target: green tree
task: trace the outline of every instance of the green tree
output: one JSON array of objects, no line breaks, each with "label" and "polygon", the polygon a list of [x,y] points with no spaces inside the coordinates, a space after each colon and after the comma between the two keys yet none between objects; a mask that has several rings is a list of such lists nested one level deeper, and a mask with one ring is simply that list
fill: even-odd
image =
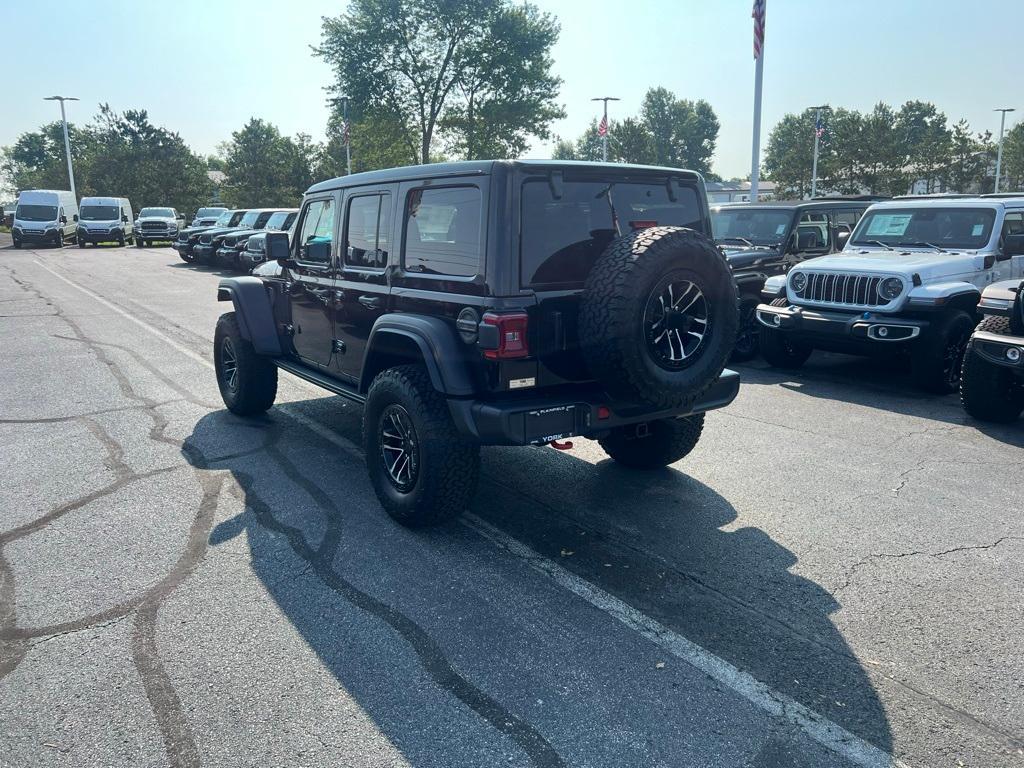
[{"label": "green tree", "polygon": [[[14,191],[36,188],[70,189],[61,122],[54,122],[43,126],[39,130],[23,133],[11,146],[0,149],[0,178]],[[93,136],[91,131],[69,123],[68,128],[73,163],[76,174],[76,185],[80,195],[86,192],[86,168],[92,153]]]},{"label": "green tree", "polygon": [[[353,173],[415,164],[419,161],[414,148],[405,142],[405,127],[384,115],[365,115],[358,121],[350,120],[349,134]],[[331,178],[346,175],[346,150],[344,141],[343,122],[340,112],[336,112],[328,119],[327,139],[316,174],[319,179]]]},{"label": "green tree", "polygon": [[241,130],[234,132],[226,148],[225,169],[228,179],[222,193],[226,204],[236,207],[296,207],[302,195],[314,179],[314,167],[318,162],[319,148],[311,143],[308,136],[300,135],[297,141],[281,135],[276,126],[258,118],[251,118]]},{"label": "green tree", "polygon": [[616,161],[625,163],[644,164],[656,164],[656,157],[653,134],[642,120],[627,117],[621,121],[613,124],[609,137],[609,151]]},{"label": "green tree", "polygon": [[1002,181],[1000,187],[1001,191],[1012,191],[1024,189],[1024,122],[1019,122],[1005,134],[1004,140],[1001,171]]},{"label": "green tree", "polygon": [[813,158],[814,114],[806,111],[800,114],[787,114],[774,126],[769,134],[763,161],[763,169],[767,178],[779,185],[778,198],[783,199],[793,197],[800,199],[810,195]]},{"label": "green tree", "polygon": [[641,118],[652,135],[655,162],[660,165],[675,167],[683,167],[703,173],[709,172],[720,126],[716,115],[710,104],[703,100],[695,101],[679,99],[668,88],[650,88],[645,95],[641,108]]},{"label": "green tree", "polygon": [[558,35],[557,23],[531,6],[515,6],[511,0],[352,0],[345,14],[324,20],[321,45],[314,50],[335,70],[331,92],[349,96],[355,123],[367,117],[385,122],[399,133],[401,143],[413,150],[419,162],[430,162],[438,132],[447,131],[450,146],[462,155],[477,156],[492,151],[516,152],[531,135],[546,136],[551,121],[561,114],[554,101],[559,81],[550,74],[550,49]]},{"label": "green tree", "polygon": [[92,156],[85,167],[86,189],[79,189],[80,194],[127,196],[137,209],[148,206],[172,206],[184,212],[194,210],[208,201],[211,189],[205,160],[192,152],[178,134],[152,124],[145,110],[128,110],[119,114],[103,103],[92,128]]},{"label": "green tree", "polygon": [[950,162],[946,170],[946,181],[951,192],[971,192],[980,184],[985,172],[988,159],[983,142],[973,134],[967,121],[962,119],[953,126],[951,136],[951,153]]}]

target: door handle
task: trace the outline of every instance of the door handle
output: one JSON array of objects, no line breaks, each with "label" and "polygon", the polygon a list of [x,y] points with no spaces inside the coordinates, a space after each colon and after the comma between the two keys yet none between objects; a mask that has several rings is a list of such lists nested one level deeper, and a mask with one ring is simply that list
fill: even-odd
[{"label": "door handle", "polygon": [[383,303],[380,297],[369,295],[363,295],[358,298],[359,303],[363,306],[369,309],[380,309]]}]

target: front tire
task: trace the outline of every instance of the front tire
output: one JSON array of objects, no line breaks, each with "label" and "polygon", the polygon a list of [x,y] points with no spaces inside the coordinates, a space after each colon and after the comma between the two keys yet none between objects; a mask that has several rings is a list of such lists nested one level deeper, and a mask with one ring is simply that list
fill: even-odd
[{"label": "front tire", "polygon": [[630,425],[613,429],[609,435],[598,440],[602,448],[614,461],[627,467],[637,469],[653,469],[665,467],[687,456],[697,444],[702,432],[705,415],[701,413],[682,418],[657,420],[644,425]]},{"label": "front tire", "polygon": [[386,512],[401,525],[415,528],[435,525],[454,519],[465,510],[476,490],[480,468],[479,447],[459,434],[454,424],[443,396],[435,390],[425,369],[418,365],[406,365],[386,370],[375,378],[368,393],[363,416],[363,444],[369,477],[379,500]]},{"label": "front tire", "polygon": [[[759,344],[761,353],[765,360],[773,367],[792,370],[801,367],[811,355],[813,348],[807,345],[794,340],[789,333],[762,325],[760,329]],[[784,298],[778,298],[771,301],[771,306],[786,306],[789,302]]]},{"label": "front tire", "polygon": [[269,358],[256,354],[250,342],[242,338],[234,311],[220,316],[216,327],[214,343],[214,359],[218,385],[224,402],[228,409],[237,415],[246,416],[264,412],[272,406],[276,397],[278,379],[277,368]]},{"label": "front tire", "polygon": [[[1024,384],[1008,368],[991,363],[972,351],[973,342],[970,343],[965,354],[960,381],[960,392],[961,402],[966,412],[977,420],[999,423],[1010,423],[1016,421],[1024,410]],[[1002,334],[1010,334],[1010,322],[1008,318],[988,317],[978,326],[979,330]]]},{"label": "front tire", "polygon": [[936,324],[928,335],[921,340],[912,351],[912,372],[914,380],[923,389],[938,394],[948,394],[957,391],[960,385],[960,379],[966,348],[976,323],[967,312],[957,310],[952,312]]},{"label": "front tire", "polygon": [[760,301],[757,296],[747,295],[740,298],[740,324],[736,340],[731,357],[733,362],[746,362],[756,357],[759,351],[760,325],[756,316],[756,309]]}]

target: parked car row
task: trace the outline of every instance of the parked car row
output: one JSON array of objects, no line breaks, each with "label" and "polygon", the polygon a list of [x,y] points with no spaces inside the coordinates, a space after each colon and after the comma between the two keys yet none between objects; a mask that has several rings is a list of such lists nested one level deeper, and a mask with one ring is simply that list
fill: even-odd
[{"label": "parked car row", "polygon": [[[26,190],[20,192],[12,223],[12,236],[14,247],[21,248],[24,243],[50,244],[59,247],[69,242],[76,243],[83,248],[90,244],[115,243],[121,246],[132,244],[142,247],[157,242],[169,242],[175,240],[185,224],[185,216],[172,207],[145,207],[135,216],[128,198],[95,196],[82,198],[79,203],[70,191],[48,190]],[[212,224],[226,208],[200,208],[192,225]]]},{"label": "parked car row", "polygon": [[185,263],[219,264],[232,269],[247,272],[265,260],[265,236],[267,232],[290,230],[298,213],[297,209],[270,209],[257,209],[224,210],[212,225],[190,227],[179,232],[173,246]]}]

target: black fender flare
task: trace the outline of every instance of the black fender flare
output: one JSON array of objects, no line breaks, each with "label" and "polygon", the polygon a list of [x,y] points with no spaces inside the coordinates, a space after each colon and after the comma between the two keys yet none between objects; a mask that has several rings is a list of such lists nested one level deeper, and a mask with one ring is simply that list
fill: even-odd
[{"label": "black fender flare", "polygon": [[364,393],[368,390],[375,372],[372,360],[385,346],[389,337],[400,337],[404,340],[410,340],[418,347],[434,388],[445,395],[459,397],[472,396],[476,391],[466,356],[466,345],[460,339],[451,323],[440,318],[417,314],[395,313],[383,315],[375,321],[368,338],[363,361],[359,392]]},{"label": "black fender flare", "polygon": [[269,356],[281,356],[282,351],[269,295],[263,281],[256,277],[246,276],[233,278],[224,278],[219,281],[217,297],[219,301],[232,301],[239,323],[239,328],[243,338],[251,342],[256,353]]}]

